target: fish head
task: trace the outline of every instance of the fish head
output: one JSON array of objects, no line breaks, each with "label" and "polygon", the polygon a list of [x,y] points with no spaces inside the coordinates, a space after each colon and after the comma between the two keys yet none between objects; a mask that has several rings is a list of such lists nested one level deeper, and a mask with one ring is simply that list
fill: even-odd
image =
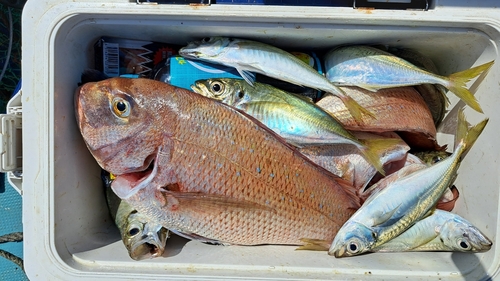
[{"label": "fish head", "polygon": [[153,104],[157,101],[148,97],[154,89],[153,85],[147,84],[153,80],[141,79],[111,78],[97,82],[87,83],[77,89],[75,95],[75,105],[76,117],[79,128],[88,149],[102,168],[116,175],[144,171],[148,168],[154,159],[161,141],[158,136],[159,124],[155,122],[158,118],[155,114],[155,108],[159,106]]},{"label": "fish head", "polygon": [[467,252],[483,252],[487,251],[491,248],[492,244],[491,240],[484,235],[480,230],[461,217],[456,216],[452,219],[448,220],[441,226],[439,231],[442,242],[448,247],[454,251]]},{"label": "fish head", "polygon": [[442,151],[426,151],[415,153],[415,155],[419,158],[429,166],[430,166],[439,162],[447,158],[452,154],[444,150]]},{"label": "fish head", "polygon": [[128,216],[126,226],[123,230],[122,239],[128,251],[131,258],[135,260],[142,260],[162,256],[165,250],[166,241],[168,237],[169,231],[161,225],[153,221],[149,218],[141,214],[135,210]]},{"label": "fish head", "polygon": [[243,80],[239,79],[223,78],[211,78],[213,79],[202,80],[198,80],[191,87],[193,91],[207,97],[217,100],[221,101],[226,104],[231,105],[235,105],[244,95],[244,88],[247,83]]},{"label": "fish head", "polygon": [[338,232],[333,241],[328,252],[329,255],[333,255],[337,258],[343,257],[354,256],[362,254],[370,250],[372,245],[376,242],[376,234],[371,229],[360,223],[353,221],[347,221]]},{"label": "fish head", "polygon": [[191,42],[186,46],[179,50],[179,54],[184,57],[190,59],[197,59],[210,61],[211,60],[215,60],[218,56],[224,52],[231,42],[231,38],[223,37],[206,37],[199,41],[195,41]]}]

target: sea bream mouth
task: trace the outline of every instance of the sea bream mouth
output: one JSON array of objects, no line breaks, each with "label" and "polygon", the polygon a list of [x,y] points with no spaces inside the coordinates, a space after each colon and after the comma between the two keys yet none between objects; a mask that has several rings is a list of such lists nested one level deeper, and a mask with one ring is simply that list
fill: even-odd
[{"label": "sea bream mouth", "polygon": [[111,185],[113,191],[120,199],[125,200],[129,198],[135,194],[140,190],[146,187],[150,184],[157,173],[158,167],[157,163],[158,151],[156,155],[152,155],[146,159],[145,163],[149,162],[147,170],[121,174],[116,176]]}]

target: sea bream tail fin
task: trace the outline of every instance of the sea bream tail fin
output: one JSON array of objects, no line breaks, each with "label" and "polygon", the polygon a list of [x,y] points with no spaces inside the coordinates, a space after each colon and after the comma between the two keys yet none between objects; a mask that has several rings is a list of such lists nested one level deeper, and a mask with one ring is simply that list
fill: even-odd
[{"label": "sea bream tail fin", "polygon": [[448,77],[448,81],[446,87],[452,92],[459,97],[462,101],[475,110],[481,113],[483,113],[482,109],[479,104],[477,100],[474,96],[469,90],[466,85],[470,80],[476,77],[482,73],[489,70],[495,61],[492,61],[476,67],[466,70],[452,74]]},{"label": "sea bream tail fin", "polygon": [[325,240],[317,239],[302,238],[299,240],[305,244],[301,246],[294,250],[301,250],[320,251],[328,251],[330,247],[331,243]]},{"label": "sea bream tail fin", "polygon": [[359,147],[362,153],[365,160],[375,167],[378,172],[385,176],[385,172],[383,168],[383,165],[380,160],[383,155],[389,150],[395,146],[401,143],[401,139],[384,138],[382,139],[372,139],[360,140],[363,146]]},{"label": "sea bream tail fin", "polygon": [[468,123],[465,118],[465,114],[461,108],[458,113],[458,122],[457,135],[458,141],[457,145],[461,151],[459,153],[463,156],[468,152],[484,129],[489,119],[487,118],[475,125],[468,129]]}]

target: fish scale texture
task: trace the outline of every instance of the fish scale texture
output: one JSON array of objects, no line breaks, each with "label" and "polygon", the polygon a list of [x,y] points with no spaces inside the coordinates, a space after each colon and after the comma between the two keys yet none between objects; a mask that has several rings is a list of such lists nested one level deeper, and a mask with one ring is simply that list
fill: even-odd
[{"label": "fish scale texture", "polygon": [[[186,90],[176,88],[154,80],[113,78],[102,82],[85,84],[81,89],[78,99],[79,122],[82,133],[87,143],[96,143],[102,127],[116,136],[104,148],[91,151],[107,171],[118,175],[115,182],[125,182],[126,175],[114,172],[123,170],[130,160],[124,161],[123,155],[142,162],[156,152],[135,149],[135,144],[140,142],[143,147],[159,147],[155,164],[159,167],[152,182],[128,199],[129,203],[141,212],[157,218],[167,227],[181,232],[233,244],[251,245],[258,244],[301,244],[300,238],[332,240],[339,228],[359,206],[357,201],[346,193],[345,188],[355,189],[307,159],[256,120],[228,106]],[[109,101],[115,98],[114,93],[125,93],[134,101],[128,122],[117,121],[109,107]],[[127,127],[139,126],[143,130],[131,139]],[[151,120],[136,122],[142,116]],[[100,121],[85,119],[98,117]],[[149,124],[145,128],[136,123]]]}]

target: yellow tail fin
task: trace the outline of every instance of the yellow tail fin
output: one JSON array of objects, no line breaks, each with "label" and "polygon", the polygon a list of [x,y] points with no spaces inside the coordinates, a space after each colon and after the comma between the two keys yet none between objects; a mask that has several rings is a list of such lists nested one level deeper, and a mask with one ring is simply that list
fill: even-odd
[{"label": "yellow tail fin", "polygon": [[362,120],[362,114],[363,114],[375,119],[376,118],[374,114],[363,107],[357,102],[352,98],[344,94],[345,95],[338,95],[338,96],[342,101],[349,111],[350,113],[357,122],[361,122]]},{"label": "yellow tail fin", "polygon": [[491,61],[482,65],[466,70],[452,74],[448,78],[448,85],[445,86],[456,95],[469,106],[475,110],[482,113],[483,112],[476,98],[472,94],[466,87],[466,83],[467,83],[472,79],[479,75],[483,72],[489,70],[495,61]]},{"label": "yellow tail fin", "polygon": [[324,240],[317,239],[301,238],[300,241],[304,243],[306,243],[295,250],[302,250],[321,251],[328,251],[330,247],[330,242],[328,242]]},{"label": "yellow tail fin", "polygon": [[401,143],[400,139],[385,138],[381,139],[371,139],[361,140],[359,141],[365,145],[360,148],[362,153],[364,157],[369,163],[375,167],[378,172],[385,176],[385,172],[383,168],[383,165],[380,160],[381,157],[386,154],[387,150],[388,150]]},{"label": "yellow tail fin", "polygon": [[487,118],[477,124],[469,129],[468,127],[468,123],[465,118],[465,114],[461,108],[458,113],[458,125],[457,132],[458,146],[462,146],[461,149],[462,149],[461,153],[462,157],[468,152],[484,129],[489,119]]}]

